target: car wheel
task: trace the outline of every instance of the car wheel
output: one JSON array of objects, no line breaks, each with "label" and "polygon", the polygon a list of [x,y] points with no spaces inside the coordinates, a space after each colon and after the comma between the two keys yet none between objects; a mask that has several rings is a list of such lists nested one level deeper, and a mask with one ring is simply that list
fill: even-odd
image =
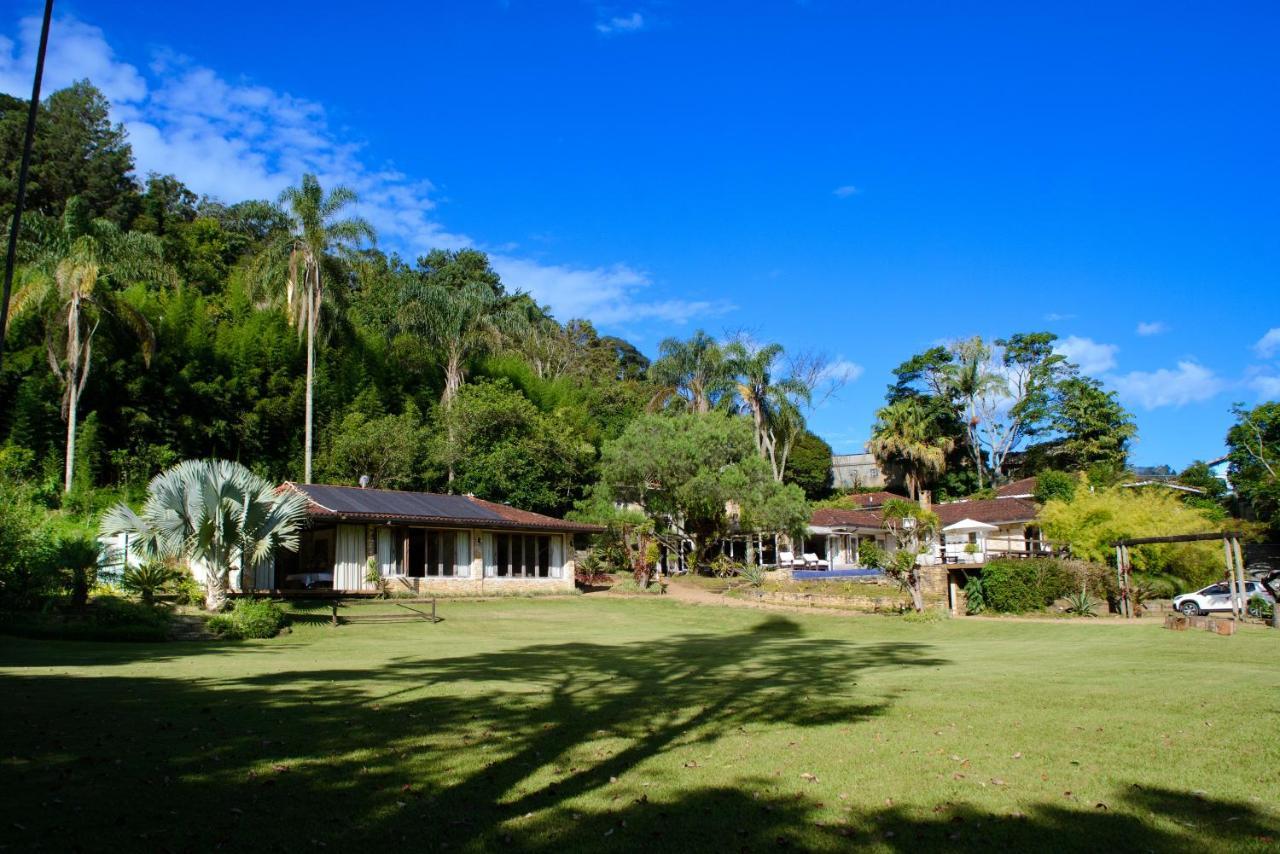
[{"label": "car wheel", "polygon": [[1179,606],[1179,610],[1186,616],[1196,616],[1201,613],[1197,604],[1193,601],[1186,601]]}]

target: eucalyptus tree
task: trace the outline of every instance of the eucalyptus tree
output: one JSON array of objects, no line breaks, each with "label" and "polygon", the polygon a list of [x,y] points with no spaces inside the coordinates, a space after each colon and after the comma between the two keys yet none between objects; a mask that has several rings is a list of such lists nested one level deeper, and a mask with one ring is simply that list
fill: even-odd
[{"label": "eucalyptus tree", "polygon": [[143,554],[158,558],[178,559],[204,568],[207,609],[220,610],[226,605],[230,571],[237,566],[241,569],[244,589],[251,590],[258,569],[269,563],[276,549],[297,551],[300,532],[307,518],[308,501],[302,493],[290,489],[281,490],[238,463],[224,460],[187,460],[152,478],[141,513],[136,513],[125,503],[116,504],[103,515],[100,532],[107,537],[127,533]]},{"label": "eucalyptus tree", "polygon": [[107,219],[90,219],[86,203],[77,197],[68,201],[60,226],[46,229],[38,237],[31,262],[22,268],[19,285],[14,294],[10,321],[25,314],[39,314],[45,327],[48,363],[62,386],[61,412],[67,426],[64,478],[64,492],[72,489],[79,404],[91,372],[93,340],[100,325],[108,321],[137,338],[145,364],[149,365],[156,334],[146,317],[123,297],[121,289],[135,283],[171,281],[173,274],[164,261],[162,243],[152,235],[124,231]]},{"label": "eucalyptus tree", "polygon": [[932,429],[932,421],[924,405],[917,398],[903,398],[880,409],[876,414],[877,418],[868,447],[883,467],[898,467],[902,472],[911,499],[916,499],[925,480],[942,474],[945,469],[946,457],[954,441],[948,437],[936,435]]},{"label": "eucalyptus tree", "polygon": [[659,409],[674,401],[679,401],[684,408],[696,414],[707,414],[734,388],[733,374],[725,350],[704,330],[697,330],[687,341],[674,338],[664,339],[659,346],[659,357],[649,368],[650,379],[659,387],[650,404],[650,409]]},{"label": "eucalyptus tree", "polygon": [[267,296],[270,302],[283,306],[290,322],[306,340],[306,354],[304,482],[310,482],[312,473],[315,351],[324,306],[339,303],[340,291],[330,285],[341,280],[363,246],[377,241],[373,226],[361,217],[343,215],[358,199],[357,193],[344,186],[337,186],[326,194],[315,175],[305,173],[299,186],[287,188],[280,196],[279,204],[288,222],[288,227],[271,235],[251,267],[251,283],[256,292]]}]

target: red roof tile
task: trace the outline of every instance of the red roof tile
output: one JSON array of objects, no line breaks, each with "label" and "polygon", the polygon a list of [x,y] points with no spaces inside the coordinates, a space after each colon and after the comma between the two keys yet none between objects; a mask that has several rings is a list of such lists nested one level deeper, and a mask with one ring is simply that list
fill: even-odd
[{"label": "red roof tile", "polygon": [[1037,484],[1037,477],[1027,477],[1003,485],[996,490],[997,496],[1002,498],[1009,497],[1034,495]]}]

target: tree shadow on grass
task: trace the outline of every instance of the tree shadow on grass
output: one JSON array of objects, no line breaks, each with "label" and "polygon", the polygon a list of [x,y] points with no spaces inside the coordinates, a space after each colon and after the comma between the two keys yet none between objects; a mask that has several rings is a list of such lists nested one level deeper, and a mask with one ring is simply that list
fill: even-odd
[{"label": "tree shadow on grass", "polygon": [[[779,793],[778,780],[702,766],[708,753],[733,740],[737,751],[750,751],[752,734],[854,723],[882,714],[894,700],[859,687],[858,679],[879,668],[909,669],[945,665],[926,644],[859,644],[810,638],[790,619],[773,615],[742,632],[684,634],[641,644],[561,643],[434,659],[400,656],[374,669],[313,668],[238,675],[233,652],[200,671],[203,678],[47,675],[5,677],[0,762],[3,819],[12,849],[282,850],[440,850],[753,849],[777,847],[836,849],[857,843],[909,848],[911,839],[940,840],[989,820],[975,812],[925,818],[892,809],[835,823],[815,799]],[[1138,832],[1138,818],[1046,807],[1001,829],[1012,846],[1031,847],[1044,831]],[[1191,808],[1171,791],[1141,808],[1177,813]],[[1243,810],[1232,832],[1261,834],[1262,821]],[[1153,848],[1170,848],[1192,837],[1156,836]]]}]

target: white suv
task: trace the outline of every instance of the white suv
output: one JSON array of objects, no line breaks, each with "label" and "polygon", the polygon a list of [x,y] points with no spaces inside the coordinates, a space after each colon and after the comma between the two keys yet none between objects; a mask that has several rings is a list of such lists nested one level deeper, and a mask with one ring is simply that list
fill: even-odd
[{"label": "white suv", "polygon": [[[1224,582],[1220,582],[1192,593],[1182,594],[1173,599],[1174,608],[1186,615],[1191,616],[1217,611],[1231,611],[1232,607],[1229,586]],[[1274,599],[1270,592],[1258,581],[1246,581],[1244,598],[1246,603],[1256,596],[1274,604]]]}]

